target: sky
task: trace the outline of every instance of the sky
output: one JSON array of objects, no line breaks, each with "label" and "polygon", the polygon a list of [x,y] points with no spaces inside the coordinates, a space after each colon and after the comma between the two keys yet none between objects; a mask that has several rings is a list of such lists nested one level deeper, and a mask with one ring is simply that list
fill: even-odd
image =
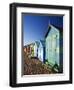
[{"label": "sky", "polygon": [[48,16],[44,15],[30,14],[24,14],[22,15],[22,19],[23,33],[23,44],[24,46],[34,42],[36,41],[43,40],[45,35],[48,30],[48,25],[50,24],[54,25],[58,27],[63,27],[63,16],[50,16],[46,15]]}]

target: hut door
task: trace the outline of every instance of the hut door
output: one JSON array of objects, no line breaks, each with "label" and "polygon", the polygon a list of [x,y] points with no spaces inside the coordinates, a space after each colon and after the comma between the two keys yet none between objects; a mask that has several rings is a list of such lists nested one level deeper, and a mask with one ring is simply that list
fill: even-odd
[{"label": "hut door", "polygon": [[52,48],[52,63],[55,64],[56,60],[56,45],[57,39],[56,35],[52,35],[52,46],[51,44]]},{"label": "hut door", "polygon": [[54,35],[52,39],[52,49],[53,59],[54,65],[55,63],[59,65],[59,39],[58,35]]}]

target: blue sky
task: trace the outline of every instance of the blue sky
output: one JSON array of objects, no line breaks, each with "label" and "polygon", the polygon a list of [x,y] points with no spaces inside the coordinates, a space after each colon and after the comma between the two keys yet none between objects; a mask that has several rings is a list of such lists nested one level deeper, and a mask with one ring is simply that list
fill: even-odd
[{"label": "blue sky", "polygon": [[23,44],[26,45],[32,43],[41,39],[42,40],[43,40],[48,28],[49,23],[59,27],[63,27],[63,16],[51,16],[41,15],[27,14],[23,14],[22,17],[23,22],[22,20],[23,24],[22,22],[23,26]]}]

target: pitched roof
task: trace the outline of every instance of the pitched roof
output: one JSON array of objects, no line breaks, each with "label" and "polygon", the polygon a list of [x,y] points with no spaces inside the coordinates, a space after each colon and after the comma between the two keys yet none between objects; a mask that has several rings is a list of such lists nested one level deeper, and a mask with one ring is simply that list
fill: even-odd
[{"label": "pitched roof", "polygon": [[45,39],[47,37],[49,32],[50,32],[51,28],[54,27],[60,31],[61,32],[63,32],[63,28],[62,27],[58,27],[54,25],[49,25],[47,33],[45,35]]},{"label": "pitched roof", "polygon": [[45,47],[45,41],[44,40],[40,40],[41,45],[44,47]]},{"label": "pitched roof", "polygon": [[40,42],[36,41],[35,42],[37,46],[38,47],[39,47],[39,43]]},{"label": "pitched roof", "polygon": [[34,43],[31,43],[26,45],[23,47],[31,46],[29,45],[34,45]]},{"label": "pitched roof", "polygon": [[51,26],[49,26],[48,29],[47,33],[45,35],[45,39],[47,37],[49,32],[50,32],[51,28]]}]

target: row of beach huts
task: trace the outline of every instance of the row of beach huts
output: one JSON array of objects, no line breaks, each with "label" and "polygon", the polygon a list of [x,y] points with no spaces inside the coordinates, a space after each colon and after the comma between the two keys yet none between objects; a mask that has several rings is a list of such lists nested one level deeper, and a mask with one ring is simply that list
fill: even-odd
[{"label": "row of beach huts", "polygon": [[44,63],[46,63],[46,62],[50,64],[52,66],[54,66],[56,63],[62,70],[63,68],[62,69],[63,65],[63,35],[62,34],[63,30],[60,28],[56,27],[53,25],[49,25],[48,30],[44,38],[46,39],[42,40],[36,41],[35,42],[28,45],[25,45],[24,48],[24,52],[29,56],[27,57],[34,58],[32,57],[37,58],[40,60]]}]

